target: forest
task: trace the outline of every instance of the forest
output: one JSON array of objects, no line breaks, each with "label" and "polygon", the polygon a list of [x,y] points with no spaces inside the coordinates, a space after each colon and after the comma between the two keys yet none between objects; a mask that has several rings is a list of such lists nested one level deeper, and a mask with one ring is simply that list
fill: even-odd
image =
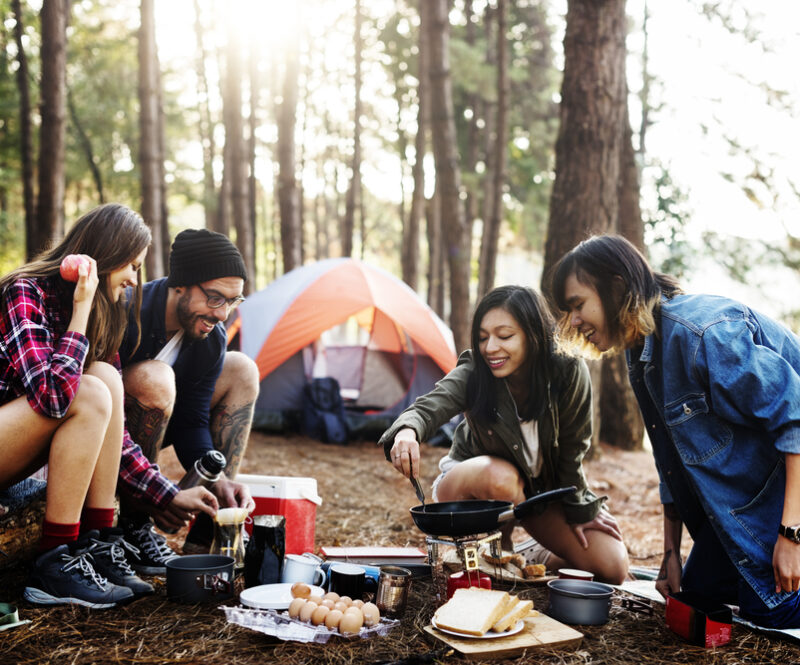
[{"label": "forest", "polygon": [[[146,260],[147,279],[164,276],[171,238],[183,228],[203,226],[230,235],[246,259],[252,292],[299,265],[328,257],[353,255],[399,275],[451,326],[458,349],[467,348],[470,311],[479,297],[497,284],[512,280],[539,288],[553,262],[589,233],[619,232],[647,252],[655,266],[691,283],[722,277],[733,291],[749,289],[789,326],[800,323],[800,303],[786,299],[800,267],[800,230],[796,229],[800,185],[788,159],[751,135],[740,135],[726,112],[747,106],[751,124],[782,127],[798,114],[796,78],[781,79],[782,41],[773,31],[793,2],[764,3],[645,0],[226,0],[0,0],[3,22],[0,41],[0,271],[7,272],[58,238],[81,213],[102,202],[120,201],[140,211],[155,238]],[[683,37],[755,55],[764,66],[739,71],[729,64],[727,75],[739,84],[730,98],[718,93],[701,60],[688,63],[712,100],[680,107],[674,84],[658,66],[665,59],[657,44],[671,13],[685,17]],[[695,134],[723,147],[709,159],[700,138],[687,145],[684,157],[713,164],[714,177],[727,186],[718,219],[698,219],[695,200],[709,198],[677,160],[670,161],[663,145],[679,142],[669,122],[691,111]],[[618,361],[607,360],[591,370],[605,397],[600,411],[622,414],[597,432],[603,440],[627,446],[641,438]],[[751,216],[750,235],[741,235],[725,211],[732,206]],[[791,142],[783,135],[782,148],[791,154]],[[724,55],[708,48],[708,61]]]}]

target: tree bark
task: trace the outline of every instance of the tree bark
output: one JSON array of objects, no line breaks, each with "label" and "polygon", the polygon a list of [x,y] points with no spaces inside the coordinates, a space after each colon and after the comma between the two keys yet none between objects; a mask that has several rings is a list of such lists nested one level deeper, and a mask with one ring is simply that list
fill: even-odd
[{"label": "tree bark", "polygon": [[426,225],[426,234],[429,250],[428,281],[428,291],[427,300],[429,305],[440,318],[444,318],[444,261],[442,255],[442,239],[440,206],[438,194],[435,190],[433,197],[425,201]]},{"label": "tree bark", "polygon": [[82,149],[97,189],[99,204],[105,203],[102,174],[95,161],[93,148],[89,137],[86,133],[78,115],[69,90],[67,93],[67,102],[71,120],[76,132],[78,136],[78,143]]},{"label": "tree bark", "polygon": [[63,234],[63,202],[65,187],[64,161],[66,116],[66,63],[67,29],[69,13],[69,0],[43,0],[41,12],[42,39],[41,56],[41,118],[38,169],[38,203],[36,207],[37,223],[29,247],[30,253],[35,254],[47,247],[50,242],[59,239]]},{"label": "tree bark", "polygon": [[[619,211],[618,183],[620,174],[623,120],[627,102],[624,85],[626,20],[624,0],[608,0],[602,3],[591,0],[570,0],[568,4],[567,27],[564,42],[564,74],[561,93],[560,126],[556,146],[556,177],[552,193],[542,281],[543,288],[547,290],[553,266],[564,254],[590,234],[614,231],[617,226]],[[590,367],[594,389],[594,412],[599,414],[602,368],[601,363],[593,362]],[[593,443],[598,441],[605,412],[594,422]]]},{"label": "tree bark", "polygon": [[507,43],[507,0],[497,0],[496,18],[497,28],[496,42],[497,78],[497,93],[496,126],[493,149],[494,157],[494,168],[492,182],[492,204],[490,218],[485,221],[482,238],[479,273],[478,299],[490,291],[494,285],[499,236],[503,215],[503,196],[506,179],[506,161],[508,134],[508,120],[509,108],[508,97],[509,89]]},{"label": "tree bark", "polygon": [[163,176],[163,163],[159,133],[160,95],[160,77],[155,34],[154,0],[140,0],[141,23],[139,33],[138,54],[139,66],[140,138],[139,153],[142,199],[141,215],[151,229],[152,235],[152,244],[146,256],[146,272],[149,280],[165,274],[163,238],[163,218],[164,202],[162,198],[164,188],[161,181]]},{"label": "tree bark", "polygon": [[34,238],[37,223],[36,214],[34,175],[34,164],[31,121],[31,112],[28,63],[23,41],[24,27],[22,10],[20,0],[12,0],[12,6],[15,18],[14,36],[17,49],[17,82],[20,98],[20,153],[22,172],[23,197],[25,216],[25,253],[26,259],[30,260],[35,253],[33,248],[37,241]]},{"label": "tree bark", "polygon": [[218,202],[213,167],[213,163],[215,155],[214,127],[209,104],[210,96],[206,66],[207,53],[205,48],[204,31],[199,0],[194,0],[195,22],[195,32],[197,43],[196,73],[198,83],[199,115],[200,119],[198,126],[203,152],[203,167],[204,179],[203,202],[206,228],[213,229],[216,227]]},{"label": "tree bark", "polygon": [[278,160],[279,164],[278,193],[280,212],[280,227],[284,274],[301,264],[301,253],[300,249],[301,233],[299,226],[298,196],[296,178],[295,141],[296,114],[298,94],[298,54],[296,45],[287,50],[282,91],[282,99],[278,113]]},{"label": "tree bark", "polygon": [[[342,227],[342,256],[352,256],[355,212],[361,198],[361,126],[362,104],[361,94],[362,78],[362,62],[363,40],[361,32],[362,23],[361,0],[355,0],[354,58],[355,62],[354,85],[355,90],[353,150],[350,184],[347,193],[344,217]],[[363,246],[363,233],[361,240]]]},{"label": "tree bark", "polygon": [[442,220],[443,246],[447,256],[449,271],[450,301],[450,326],[453,332],[456,349],[460,351],[469,347],[469,263],[470,245],[465,222],[465,217],[460,197],[461,182],[456,139],[449,57],[449,4],[447,0],[431,0],[423,5],[422,19],[426,24],[430,40],[431,127],[436,168],[437,186]]}]

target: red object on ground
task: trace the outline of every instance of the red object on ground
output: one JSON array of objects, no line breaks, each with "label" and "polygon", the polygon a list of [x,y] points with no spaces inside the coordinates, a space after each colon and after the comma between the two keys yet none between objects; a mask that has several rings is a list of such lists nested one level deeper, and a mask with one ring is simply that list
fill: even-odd
[{"label": "red object on ground", "polygon": [[62,278],[67,281],[73,282],[77,282],[79,277],[79,267],[82,265],[90,266],[89,259],[84,255],[72,254],[65,256],[60,265],[60,273]]},{"label": "red object on ground", "polygon": [[476,587],[480,587],[486,589],[491,589],[491,580],[489,576],[476,570],[471,571],[462,571],[449,575],[447,582],[447,599],[451,598],[457,588]]},{"label": "red object on ground", "polygon": [[687,592],[678,592],[667,597],[666,602],[665,622],[668,628],[693,644],[704,647],[714,647],[726,644],[731,638],[732,613],[729,606],[713,603],[698,595]]}]

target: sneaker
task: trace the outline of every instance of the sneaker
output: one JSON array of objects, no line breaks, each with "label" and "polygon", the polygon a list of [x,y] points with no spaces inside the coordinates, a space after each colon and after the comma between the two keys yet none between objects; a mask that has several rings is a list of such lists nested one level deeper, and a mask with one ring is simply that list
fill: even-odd
[{"label": "sneaker", "polygon": [[525,560],[526,565],[537,564],[546,565],[552,553],[533,538],[532,538],[521,543],[517,544],[514,548],[515,553],[522,554]]},{"label": "sneaker", "polygon": [[107,580],[95,570],[91,557],[88,553],[72,554],[67,543],[40,554],[35,561],[23,595],[26,600],[35,604],[44,605],[76,604],[94,608],[109,608],[133,598],[133,591],[127,587],[119,586]]},{"label": "sneaker", "polygon": [[207,554],[210,550],[213,539],[214,528],[212,518],[205,513],[199,513],[192,524],[186,536],[182,549],[185,554]]},{"label": "sneaker", "polygon": [[127,558],[132,568],[139,573],[150,575],[166,575],[166,562],[179,556],[167,545],[165,537],[156,532],[153,524],[149,519],[141,524],[123,524],[124,539],[128,544],[134,546],[127,552]]},{"label": "sneaker", "polygon": [[91,555],[96,570],[114,584],[132,589],[135,598],[154,593],[154,589],[152,585],[139,578],[129,564],[125,555],[138,556],[138,549],[124,540],[122,529],[114,528],[108,528],[101,531],[93,530],[83,535],[78,541],[76,552],[86,552]]}]

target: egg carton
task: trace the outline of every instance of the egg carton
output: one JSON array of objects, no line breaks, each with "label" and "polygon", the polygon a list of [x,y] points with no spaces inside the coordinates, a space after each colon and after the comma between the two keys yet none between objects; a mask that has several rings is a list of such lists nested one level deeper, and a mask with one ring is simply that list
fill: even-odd
[{"label": "egg carton", "polygon": [[343,635],[336,630],[331,630],[324,626],[317,626],[289,617],[288,612],[280,612],[269,609],[257,609],[238,606],[222,606],[218,608],[224,611],[228,622],[288,641],[326,644],[331,637],[337,636],[347,639],[361,638],[365,639],[377,636],[384,636],[401,621],[381,617],[380,623],[370,627],[362,627],[358,633],[348,634]]}]

